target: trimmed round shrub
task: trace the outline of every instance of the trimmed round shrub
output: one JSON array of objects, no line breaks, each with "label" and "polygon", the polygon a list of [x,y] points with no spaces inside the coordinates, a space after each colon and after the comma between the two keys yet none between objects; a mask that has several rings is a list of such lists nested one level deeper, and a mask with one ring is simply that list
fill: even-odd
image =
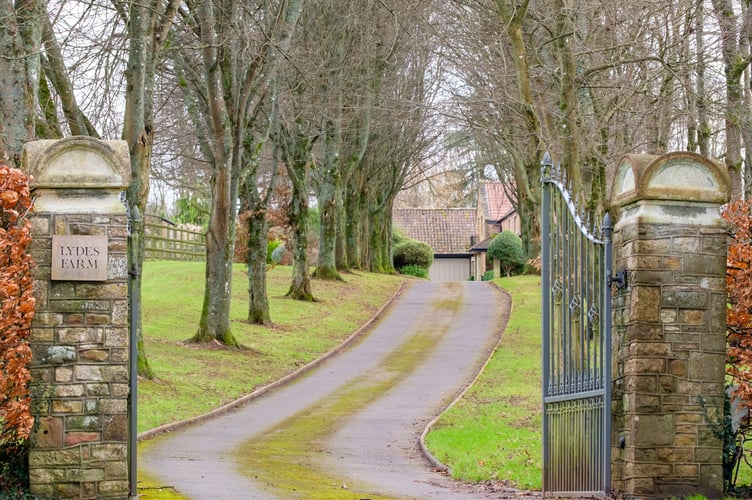
[{"label": "trimmed round shrub", "polygon": [[508,277],[513,271],[525,263],[525,258],[522,241],[516,234],[508,230],[504,230],[493,239],[489,245],[488,250],[488,257],[495,260],[499,260],[502,268]]},{"label": "trimmed round shrub", "polygon": [[410,239],[404,233],[400,228],[394,227],[392,231],[392,240],[395,247],[406,241]]},{"label": "trimmed round shrub", "polygon": [[395,245],[393,256],[393,263],[395,268],[399,269],[409,265],[414,265],[428,269],[433,262],[433,249],[426,243],[411,239],[406,239]]}]

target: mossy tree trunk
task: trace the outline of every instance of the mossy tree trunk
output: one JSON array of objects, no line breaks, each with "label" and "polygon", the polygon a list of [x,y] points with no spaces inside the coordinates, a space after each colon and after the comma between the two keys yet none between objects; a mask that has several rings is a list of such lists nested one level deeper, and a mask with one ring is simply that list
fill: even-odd
[{"label": "mossy tree trunk", "polygon": [[348,264],[351,269],[363,269],[362,251],[365,245],[361,243],[364,237],[363,228],[366,218],[363,210],[362,189],[358,179],[362,178],[362,171],[355,171],[351,177],[346,194],[345,200],[346,210],[345,209],[346,219],[345,232],[347,260]]},{"label": "mossy tree trunk", "polygon": [[[744,134],[743,128],[752,126],[749,114],[749,108],[744,105],[744,97],[745,85],[741,80],[752,59],[749,49],[747,36],[740,36],[739,16],[734,9],[734,3],[730,0],[713,0],[712,5],[721,30],[721,50],[723,58],[726,89],[726,100],[724,109],[725,117],[725,163],[730,175],[732,200],[740,199],[742,195],[742,150],[745,145],[743,141],[744,136],[752,138],[752,134]],[[745,26],[749,20],[746,15],[742,22]],[[746,144],[747,148],[752,144]],[[742,28],[741,32],[747,31]]]},{"label": "mossy tree trunk", "polygon": [[[126,104],[122,137],[128,143],[131,166],[131,184],[125,193],[132,216],[130,222],[132,235],[129,256],[131,266],[136,272],[130,283],[130,300],[141,302],[141,274],[145,257],[145,228],[144,221],[149,195],[149,184],[151,173],[151,159],[155,133],[154,110],[154,91],[157,64],[161,61],[164,45],[177,13],[178,1],[163,2],[138,2],[130,4],[128,13],[129,57],[126,69]],[[92,133],[92,129],[76,104],[70,85],[63,70],[51,72],[55,87],[62,96],[66,117],[73,133]],[[139,375],[150,379],[155,376],[144,348],[142,317],[134,318],[137,344],[137,369]],[[47,46],[52,55],[59,53],[54,43],[52,27],[48,25]],[[62,55],[58,63],[62,66]],[[54,58],[51,63],[57,62]]]},{"label": "mossy tree trunk", "polygon": [[265,204],[260,198],[255,182],[245,187],[247,208],[246,216],[243,221],[246,225],[248,233],[248,254],[247,258],[248,272],[248,308],[247,321],[252,324],[267,325],[272,324],[267,291],[267,250],[268,224],[266,216]]},{"label": "mossy tree trunk", "polygon": [[13,162],[17,168],[20,164],[23,143],[35,138],[35,130],[41,60],[40,53],[42,29],[46,3],[38,0],[28,0],[15,2],[5,1],[0,7],[0,44],[3,48],[3,56],[0,60],[0,159],[4,162]]},{"label": "mossy tree trunk", "polygon": [[394,273],[395,271],[392,259],[392,202],[375,204],[369,213],[370,227],[369,243],[370,251],[370,271],[380,273]]},{"label": "mossy tree trunk", "polygon": [[329,121],[326,126],[326,142],[325,147],[326,151],[317,194],[320,219],[319,252],[317,266],[312,276],[321,279],[344,281],[336,267],[336,250],[339,208],[341,184],[341,174],[338,163],[340,135],[339,125]]},{"label": "mossy tree trunk", "polygon": [[307,229],[308,213],[307,190],[300,191],[293,183],[293,196],[291,201],[290,220],[293,231],[293,268],[291,284],[286,296],[296,300],[309,301],[315,301],[312,289],[309,271],[308,252],[308,233]]},{"label": "mossy tree trunk", "polygon": [[290,288],[285,295],[295,300],[315,301],[309,271],[308,248],[308,219],[309,215],[308,204],[308,180],[313,146],[317,138],[310,135],[307,130],[303,130],[303,125],[298,121],[288,127],[278,123],[276,128],[277,132],[276,143],[280,145],[284,165],[292,186],[292,194],[290,203],[289,218],[293,236],[292,248],[293,260],[293,269]]},{"label": "mossy tree trunk", "polygon": [[266,266],[266,246],[268,227],[265,217],[250,217],[247,222],[249,230],[248,240],[249,244],[248,267],[248,292],[249,298],[247,320],[250,324],[272,325],[268,296],[266,288],[267,279]]}]

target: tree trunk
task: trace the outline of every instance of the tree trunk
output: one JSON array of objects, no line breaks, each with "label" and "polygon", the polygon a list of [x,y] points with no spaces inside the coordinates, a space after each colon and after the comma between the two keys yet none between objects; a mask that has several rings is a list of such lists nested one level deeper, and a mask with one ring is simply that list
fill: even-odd
[{"label": "tree trunk", "polygon": [[288,129],[281,125],[277,128],[279,132],[277,142],[281,147],[285,165],[292,187],[289,216],[289,222],[292,229],[293,239],[292,243],[293,267],[290,287],[286,295],[292,299],[312,302],[316,300],[313,294],[309,270],[308,249],[308,172],[310,167],[311,153],[316,138],[310,138],[307,133],[299,129],[300,124],[296,123]]},{"label": "tree trunk", "polygon": [[572,50],[570,39],[575,36],[574,22],[572,17],[574,10],[565,5],[564,0],[555,0],[556,20],[556,45],[561,81],[560,85],[559,108],[563,117],[562,127],[563,157],[562,163],[567,173],[567,177],[576,193],[582,194],[582,166],[580,162],[580,154],[579,107],[577,91],[577,65]]},{"label": "tree trunk", "polygon": [[206,251],[207,255],[205,277],[204,300],[198,330],[189,341],[203,343],[217,340],[232,347],[238,345],[230,329],[230,313],[232,281],[232,266],[233,260],[236,217],[233,200],[237,200],[237,188],[232,188],[237,179],[233,180],[230,166],[219,162],[215,166],[212,187],[212,205],[206,238]]},{"label": "tree trunk", "polygon": [[514,176],[518,192],[517,209],[520,216],[522,238],[526,246],[525,250],[528,256],[536,256],[539,250],[540,240],[538,221],[536,215],[539,202],[539,177],[541,152],[542,125],[535,112],[536,105],[532,89],[528,59],[522,28],[523,20],[527,14],[528,0],[524,0],[513,7],[503,0],[495,0],[496,9],[506,24],[506,31],[510,41],[511,52],[514,60],[515,76],[519,101],[519,112],[525,119],[528,139],[513,156]]},{"label": "tree trunk", "polygon": [[[272,324],[266,287],[267,242],[268,232],[268,225],[264,209],[257,202],[249,207],[251,215],[245,220],[248,230],[248,285],[249,301],[247,321],[252,324],[268,325]],[[255,186],[248,186],[248,189],[257,190]]]},{"label": "tree trunk", "polygon": [[308,210],[307,189],[305,184],[293,183],[293,190],[291,204],[290,218],[293,234],[293,268],[291,284],[286,296],[293,299],[311,302],[315,300],[312,290],[309,271],[308,252],[308,233],[307,229],[308,217]]},{"label": "tree trunk", "polygon": [[322,179],[318,197],[320,220],[319,251],[317,267],[313,274],[314,277],[321,279],[329,279],[342,280],[342,278],[337,270],[335,258],[337,231],[337,197],[336,192],[337,188],[336,179]]},{"label": "tree trunk", "polygon": [[339,131],[338,126],[330,122],[327,124],[326,139],[326,152],[325,163],[321,179],[319,180],[318,199],[320,222],[319,252],[317,266],[312,276],[320,279],[335,280],[343,280],[336,267],[337,219],[339,213],[338,202],[340,198],[341,182],[340,172],[337,164],[338,144]]},{"label": "tree trunk", "polygon": [[[154,123],[153,100],[156,67],[168,31],[177,12],[177,1],[170,0],[161,11],[156,4],[136,3],[130,4],[128,28],[130,45],[128,63],[126,69],[126,104],[122,137],[128,143],[131,166],[131,183],[125,194],[132,213],[137,213],[141,216],[131,221],[131,230],[135,235],[134,239],[137,243],[129,248],[130,263],[141,273],[145,256],[145,229],[143,217],[148,203],[152,152],[155,129]],[[92,133],[94,129],[83,115],[71,93],[63,97],[65,112],[72,131]],[[138,375],[150,379],[155,376],[150,365],[144,348],[142,319],[139,315],[135,328],[137,337]],[[139,274],[131,283],[131,300],[141,301],[141,278]],[[64,73],[57,68],[56,87],[68,93],[70,83]],[[47,44],[54,49],[54,34],[49,26]]]},{"label": "tree trunk", "polygon": [[347,210],[348,208],[345,203],[345,199],[342,187],[341,185],[338,191],[337,207],[338,207],[336,220],[337,222],[337,227],[335,243],[335,266],[338,272],[348,272],[351,266],[348,260],[348,255],[346,247],[347,241],[347,235],[349,220]]},{"label": "tree trunk", "polygon": [[4,163],[9,161],[19,167],[23,145],[27,141],[35,137],[35,115],[37,104],[38,78],[40,63],[41,27],[41,16],[46,14],[42,5],[34,0],[19,1],[15,7],[13,2],[5,0],[0,5],[0,45],[3,49],[3,56],[0,60],[0,162]]},{"label": "tree trunk", "polygon": [[371,229],[369,237],[370,255],[370,271],[376,273],[393,274],[395,271],[392,259],[392,227],[391,222],[392,218],[391,207],[391,203],[387,204],[378,204],[378,208],[369,212],[370,227]]},{"label": "tree trunk", "polygon": [[[128,143],[131,168],[131,184],[125,192],[131,215],[138,213],[138,217],[131,217],[131,230],[133,234],[129,248],[129,260],[137,275],[130,283],[129,300],[141,303],[141,274],[143,270],[145,233],[144,218],[149,186],[149,172],[151,147],[153,136],[145,131],[147,107],[146,80],[146,66],[151,55],[147,53],[146,8],[141,4],[133,5],[130,12],[129,33],[130,40],[129,59],[126,69],[126,105],[122,138]],[[140,376],[150,379],[154,378],[154,373],[150,365],[144,348],[142,319],[139,314],[132,328],[136,331],[138,358],[137,370]],[[71,116],[67,116],[72,123],[72,131],[80,121]],[[49,37],[54,36],[50,27]],[[62,99],[71,98],[72,94]]]},{"label": "tree trunk", "polygon": [[721,29],[722,50],[726,87],[725,119],[726,133],[726,148],[725,163],[730,175],[731,185],[731,200],[741,199],[741,186],[742,158],[741,153],[742,143],[741,130],[744,110],[743,103],[743,88],[741,82],[741,78],[749,63],[749,54],[741,49],[736,39],[739,35],[737,23],[737,15],[734,10],[731,0],[713,0],[712,2],[717,20]]},{"label": "tree trunk", "polygon": [[346,208],[345,212],[347,221],[345,229],[347,260],[348,265],[352,269],[362,269],[361,252],[362,225],[363,217],[362,202],[359,187],[355,185],[355,181],[351,179],[349,188],[345,200],[345,204]]}]

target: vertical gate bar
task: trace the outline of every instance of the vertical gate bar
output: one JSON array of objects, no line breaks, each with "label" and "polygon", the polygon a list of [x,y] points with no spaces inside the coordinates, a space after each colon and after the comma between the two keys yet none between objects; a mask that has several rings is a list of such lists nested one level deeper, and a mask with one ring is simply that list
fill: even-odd
[{"label": "vertical gate bar", "polygon": [[602,382],[601,378],[602,352],[601,346],[604,333],[603,332],[604,327],[603,318],[604,315],[602,294],[604,275],[602,270],[604,266],[602,248],[596,249],[596,258],[594,264],[594,269],[597,273],[597,279],[594,283],[594,298],[597,302],[599,319],[598,338],[597,345],[594,346],[595,353],[594,372],[594,382],[596,387],[600,387]]},{"label": "vertical gate bar", "polygon": [[543,426],[543,465],[544,469],[543,480],[543,492],[547,491],[550,487],[549,474],[551,468],[549,462],[549,420],[545,400],[548,392],[547,387],[550,382],[549,366],[550,362],[550,348],[549,344],[551,329],[550,313],[551,299],[551,281],[550,277],[551,267],[549,252],[551,251],[550,244],[551,191],[550,182],[550,157],[547,152],[543,159],[542,172],[542,210],[543,216],[541,222],[541,243],[542,251],[541,255],[542,277],[542,343],[542,360],[543,382],[542,387],[543,395],[543,416],[542,420]]},{"label": "vertical gate bar", "polygon": [[[551,375],[554,380],[554,392],[551,394],[557,394],[562,382],[561,376],[562,372],[562,359],[563,357],[561,340],[562,336],[563,328],[560,315],[560,304],[563,297],[563,288],[559,287],[552,308],[553,321],[556,328],[551,339],[551,344],[549,347],[554,353],[556,365],[554,370]],[[552,256],[556,258],[555,269],[556,274],[552,278],[559,278],[561,274],[564,265],[562,251],[562,246],[561,227],[562,221],[559,209],[558,191],[551,186],[551,197],[557,196],[552,199],[552,210],[556,215],[557,224],[552,230],[556,235],[556,246],[552,251]]]},{"label": "vertical gate bar", "polygon": [[582,359],[581,367],[582,389],[584,391],[588,390],[589,382],[589,375],[588,371],[589,361],[589,334],[587,324],[589,302],[588,295],[588,291],[590,284],[588,280],[589,276],[587,270],[589,267],[588,261],[590,253],[589,250],[589,240],[585,237],[581,235],[581,268],[580,272],[581,276],[581,303],[582,301],[580,316],[581,341]]},{"label": "vertical gate bar", "polygon": [[558,276],[561,263],[559,248],[561,243],[558,228],[558,224],[551,228],[551,220],[557,221],[560,220],[560,215],[556,209],[556,200],[552,201],[551,197],[557,194],[552,185],[548,184],[549,196],[549,207],[548,212],[550,217],[548,222],[549,228],[549,233],[552,240],[549,246],[548,257],[553,260],[550,264],[548,290],[552,301],[549,305],[549,317],[550,325],[548,349],[551,362],[549,374],[550,379],[549,382],[550,390],[549,395],[554,395],[559,384],[559,355],[560,349],[557,348],[557,340],[560,328],[558,325],[558,313],[555,292],[550,288],[554,285],[551,280],[555,280]]},{"label": "vertical gate bar", "polygon": [[560,264],[557,270],[557,277],[559,280],[560,296],[557,304],[555,305],[558,324],[557,339],[558,363],[557,377],[558,387],[558,394],[562,394],[566,385],[566,333],[567,329],[566,322],[566,318],[563,313],[563,305],[566,301],[566,288],[564,278],[566,271],[566,254],[565,250],[566,222],[567,219],[566,212],[562,212],[561,207],[562,203],[561,194],[558,189],[554,191],[556,198],[556,207],[558,218],[556,227],[559,237],[559,245],[557,249],[557,254]]},{"label": "vertical gate bar", "polygon": [[[571,299],[571,284],[568,278],[570,276],[571,268],[569,245],[569,237],[571,233],[569,228],[570,216],[563,216],[561,225],[562,237],[562,258],[563,262],[562,275],[562,286],[563,294],[561,303],[562,331],[562,347],[563,359],[562,359],[564,378],[564,392],[568,394],[571,378],[570,367],[571,351],[570,342],[571,326],[567,312],[567,305]],[[564,197],[559,197],[559,204],[562,209],[561,213],[566,215],[566,209]]]},{"label": "vertical gate bar", "polygon": [[611,294],[611,287],[606,285],[606,276],[610,275],[612,267],[612,240],[613,224],[610,216],[607,212],[603,221],[603,228],[602,232],[604,240],[603,248],[604,258],[604,276],[601,282],[603,293],[602,303],[603,307],[604,337],[603,341],[604,347],[603,389],[604,387],[603,432],[602,438],[604,450],[602,491],[608,491],[610,487],[611,463],[610,457],[611,439],[611,375],[612,371],[611,362],[612,321]]},{"label": "vertical gate bar", "polygon": [[[583,382],[583,367],[582,363],[585,357],[585,352],[582,348],[582,343],[583,339],[582,332],[582,288],[584,281],[582,278],[583,261],[582,256],[582,244],[583,236],[578,227],[575,236],[573,243],[575,244],[575,269],[573,278],[575,283],[575,299],[580,301],[579,312],[574,318],[574,325],[577,330],[576,334],[577,348],[577,357],[575,365],[575,372],[577,375],[577,382],[575,386],[575,391],[581,391]],[[573,316],[575,311],[572,311]]]},{"label": "vertical gate bar", "polygon": [[572,373],[572,385],[570,393],[575,393],[579,384],[579,324],[578,319],[572,306],[578,298],[579,288],[579,234],[576,216],[572,221],[574,231],[571,235],[570,240],[570,249],[572,256],[572,266],[570,278],[572,283],[572,296],[568,310],[572,334],[571,339],[572,355],[570,368]]},{"label": "vertical gate bar", "polygon": [[583,242],[584,248],[583,285],[584,298],[583,313],[584,329],[583,333],[584,337],[583,341],[585,357],[585,362],[583,366],[584,374],[584,385],[583,390],[588,390],[592,389],[591,365],[591,337],[592,329],[590,323],[590,308],[592,304],[591,290],[592,284],[591,266],[592,252],[592,245],[590,241],[586,239]]}]

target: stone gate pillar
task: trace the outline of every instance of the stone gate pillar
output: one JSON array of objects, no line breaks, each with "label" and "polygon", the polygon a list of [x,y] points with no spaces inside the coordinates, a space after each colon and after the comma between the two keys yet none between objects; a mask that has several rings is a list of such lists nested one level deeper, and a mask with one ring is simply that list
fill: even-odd
[{"label": "stone gate pillar", "polygon": [[33,178],[31,186],[36,205],[32,216],[32,254],[37,266],[33,272],[36,306],[30,341],[32,349],[32,411],[36,424],[31,436],[30,463],[31,492],[45,498],[128,498],[127,433],[128,363],[127,214],[118,194],[130,184],[130,166],[127,145],[124,141],[101,141],[86,137],[73,137],[56,141],[35,141],[24,146],[23,167]]},{"label": "stone gate pillar", "polygon": [[680,498],[693,493],[701,493],[710,498],[720,498],[723,492],[721,440],[710,427],[723,419],[724,387],[726,292],[726,232],[719,208],[729,198],[729,178],[722,166],[693,153],[673,153],[661,156],[627,155],[618,166],[612,192],[612,207],[620,212],[614,232],[614,271],[627,270],[627,286],[616,291],[613,309],[613,371],[614,377],[612,441],[612,486],[626,498]]}]

